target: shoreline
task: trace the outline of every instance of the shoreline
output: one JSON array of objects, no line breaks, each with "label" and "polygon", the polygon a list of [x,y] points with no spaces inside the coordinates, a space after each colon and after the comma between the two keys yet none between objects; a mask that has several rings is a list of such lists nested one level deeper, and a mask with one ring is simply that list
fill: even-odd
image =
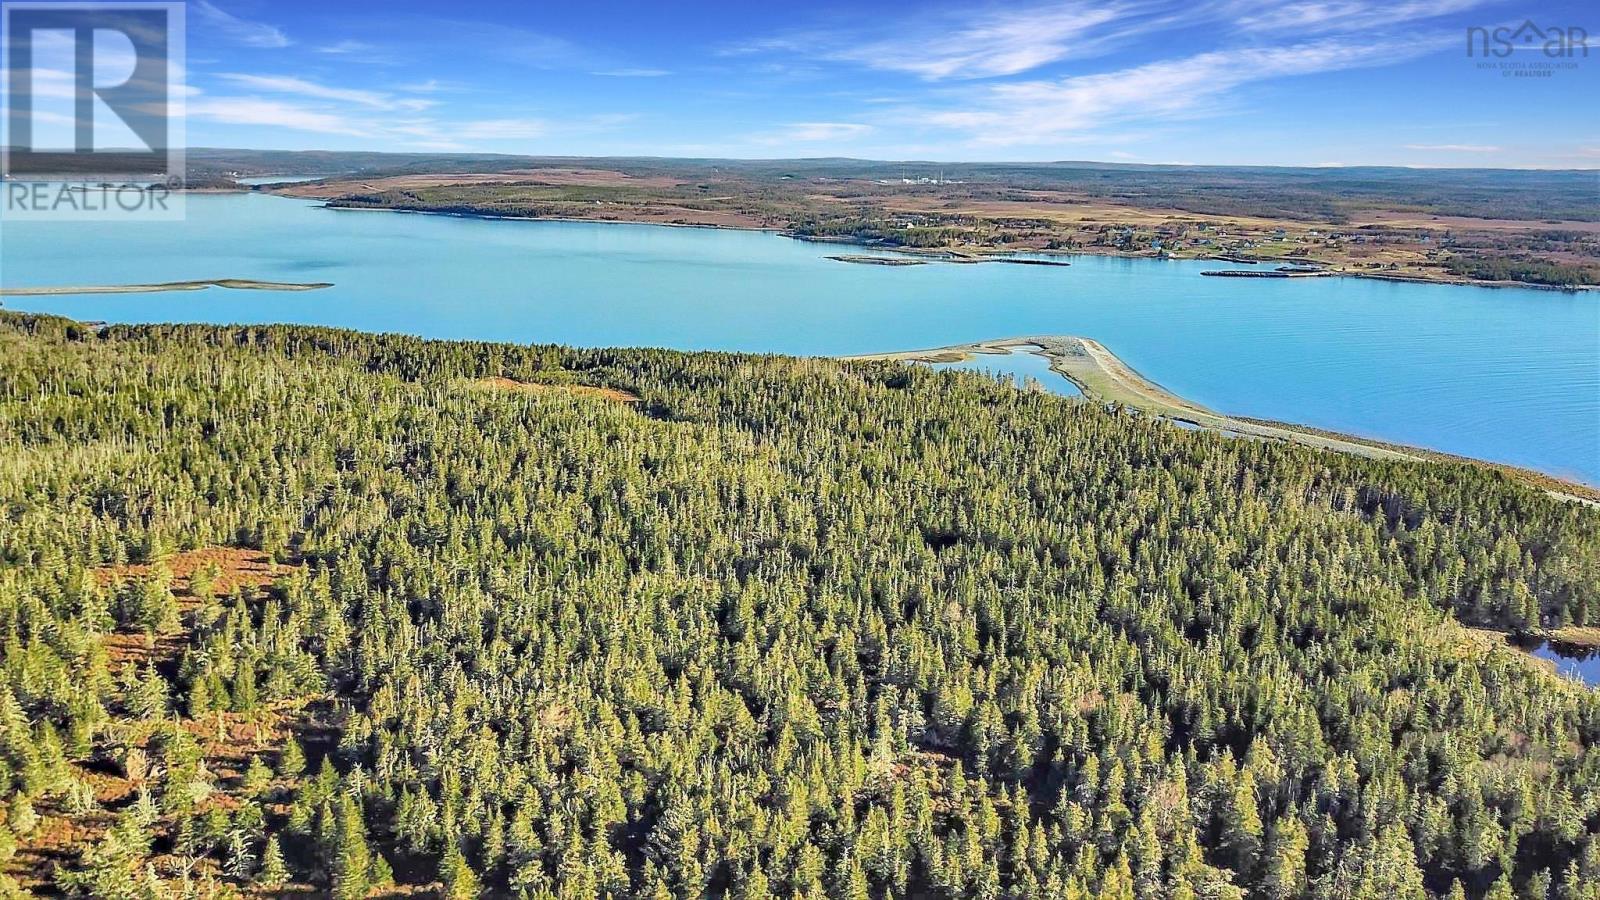
[{"label": "shoreline", "polygon": [[332,282],[296,283],[258,281],[246,279],[212,279],[141,284],[72,286],[4,287],[0,287],[0,297],[54,296],[63,295],[123,294],[196,291],[214,288],[241,290],[282,291],[294,292],[318,290],[333,287]]},{"label": "shoreline", "polygon": [[1231,436],[1285,441],[1315,448],[1371,458],[1410,462],[1461,462],[1497,471],[1564,500],[1600,507],[1600,488],[1521,467],[1371,439],[1290,423],[1219,413],[1174,394],[1132,368],[1094,339],[1065,335],[1044,335],[996,339],[928,349],[839,357],[845,361],[891,361],[933,363],[961,362],[982,354],[999,355],[1025,351],[1046,358],[1052,370],[1077,386],[1086,401],[1127,406],[1152,416]]},{"label": "shoreline", "polygon": [[[845,237],[801,235],[786,227],[677,222],[659,222],[640,219],[611,219],[565,216],[514,216],[480,212],[470,213],[389,207],[368,207],[337,205],[331,200],[322,200],[320,206],[328,210],[401,213],[485,220],[619,224],[769,233],[804,242],[857,247],[925,259],[930,257],[959,262],[1009,262],[1020,264],[1070,266],[1069,262],[1021,259],[1025,256],[1083,256],[1130,259],[1185,261],[1227,261],[1253,265],[1280,262],[1276,259],[1226,259],[1211,255],[1177,256],[1102,248],[995,250],[986,249],[920,248],[876,244]],[[1434,278],[1378,272],[1362,272],[1329,267],[1317,277],[1343,277],[1426,285],[1440,285],[1496,289],[1515,288],[1573,293],[1600,292],[1598,285],[1552,285],[1511,281],[1484,281],[1454,278]],[[258,189],[254,192],[287,199],[314,200]]]}]

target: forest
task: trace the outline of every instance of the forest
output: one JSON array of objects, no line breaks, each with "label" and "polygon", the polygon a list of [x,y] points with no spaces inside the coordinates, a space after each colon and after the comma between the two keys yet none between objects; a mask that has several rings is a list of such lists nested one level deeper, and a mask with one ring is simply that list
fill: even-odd
[{"label": "forest", "polygon": [[1479,280],[1500,281],[1514,281],[1564,287],[1600,283],[1600,275],[1581,266],[1563,265],[1525,255],[1506,257],[1453,257],[1446,262],[1446,269],[1452,273]]},{"label": "forest", "polygon": [[1379,461],[1202,432],[968,373],[897,363],[436,341],[305,327],[88,326],[55,317],[0,312],[0,896],[174,897],[371,896],[793,900],[1197,900],[1213,898],[1600,900],[1600,695],[1541,666],[1506,637],[1600,623],[1600,513],[1472,465]]}]

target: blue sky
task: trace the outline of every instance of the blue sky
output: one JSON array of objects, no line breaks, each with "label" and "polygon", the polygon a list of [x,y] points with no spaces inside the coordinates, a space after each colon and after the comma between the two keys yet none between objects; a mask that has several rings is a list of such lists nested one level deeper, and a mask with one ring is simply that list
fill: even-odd
[{"label": "blue sky", "polygon": [[[1600,14],[1594,4],[1407,0],[971,3],[890,5],[879,2],[586,3],[245,0],[190,0],[188,17],[187,128],[189,145],[295,149],[466,150],[543,154],[769,157],[846,156],[888,159],[1109,161],[1220,164],[1600,167]],[[1584,27],[1595,49],[1547,77],[1511,77],[1466,56],[1468,26],[1517,25],[1530,15],[1541,26]],[[1533,51],[1513,54],[1513,60],[1544,61]]]}]

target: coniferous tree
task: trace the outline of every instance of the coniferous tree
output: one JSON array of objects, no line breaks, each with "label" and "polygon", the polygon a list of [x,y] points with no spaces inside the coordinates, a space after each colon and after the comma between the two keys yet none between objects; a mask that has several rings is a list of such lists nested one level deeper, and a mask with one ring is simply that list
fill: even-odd
[{"label": "coniferous tree", "polygon": [[368,844],[363,820],[354,800],[344,794],[334,800],[330,811],[332,823],[330,841],[327,851],[331,857],[329,868],[332,895],[339,900],[356,900],[365,896],[373,884],[373,856]]},{"label": "coniferous tree", "polygon": [[291,778],[300,776],[306,770],[306,760],[298,741],[291,737],[285,744],[277,766],[278,774]]},{"label": "coniferous tree", "polygon": [[271,890],[281,887],[289,880],[289,872],[282,852],[278,835],[274,834],[268,837],[262,854],[261,865],[255,877],[255,882],[264,888]]}]

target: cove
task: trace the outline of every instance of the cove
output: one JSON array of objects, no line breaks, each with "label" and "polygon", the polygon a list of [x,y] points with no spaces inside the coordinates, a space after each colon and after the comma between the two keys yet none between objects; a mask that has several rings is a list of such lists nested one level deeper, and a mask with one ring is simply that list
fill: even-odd
[{"label": "cove", "polygon": [[1095,338],[1142,374],[1187,399],[1230,414],[1280,420],[1532,468],[1600,485],[1600,294],[1411,284],[1352,278],[1256,279],[1201,277],[1227,263],[1073,256],[1070,267],[935,264],[903,267],[856,265],[826,259],[841,249],[758,232],[591,223],[511,221],[323,209],[318,203],[251,194],[190,195],[186,222],[0,223],[0,280],[6,288],[230,280],[332,284],[309,292],[197,291],[175,293],[7,297],[7,307],[119,322],[307,323],[448,338],[834,355],[934,347],[1020,335],[1071,334]]},{"label": "cove", "polygon": [[1528,651],[1538,658],[1549,661],[1559,674],[1575,679],[1592,688],[1600,688],[1600,650],[1546,641],[1542,641]]},{"label": "cove", "polygon": [[981,354],[959,362],[932,364],[937,370],[950,368],[981,372],[995,378],[1009,378],[1016,387],[1030,390],[1035,387],[1065,396],[1082,396],[1082,392],[1069,380],[1051,371],[1049,360],[1027,348],[1018,348],[1004,354]]}]

